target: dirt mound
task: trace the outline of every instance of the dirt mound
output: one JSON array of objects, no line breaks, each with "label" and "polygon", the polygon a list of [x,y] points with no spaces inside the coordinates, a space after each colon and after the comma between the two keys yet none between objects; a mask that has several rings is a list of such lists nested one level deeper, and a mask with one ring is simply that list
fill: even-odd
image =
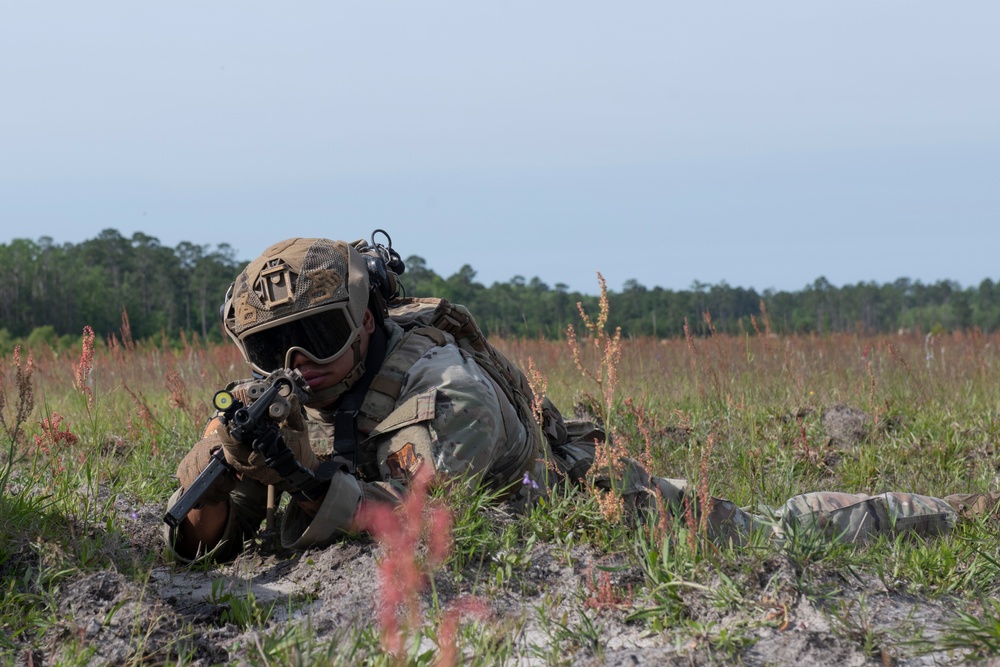
[{"label": "dirt mound", "polygon": [[142,587],[121,574],[105,571],[81,577],[62,586],[58,606],[59,623],[49,638],[54,649],[53,664],[59,664],[62,651],[69,645],[86,646],[93,664],[123,664],[140,661],[156,664],[177,660],[182,656],[211,663],[223,661],[227,655],[212,627],[203,632],[185,636],[185,620],[160,595],[156,585]]},{"label": "dirt mound", "polygon": [[842,449],[855,446],[865,441],[871,435],[871,421],[869,415],[862,411],[843,404],[838,404],[827,409],[822,416],[822,421],[827,437],[832,445]]}]

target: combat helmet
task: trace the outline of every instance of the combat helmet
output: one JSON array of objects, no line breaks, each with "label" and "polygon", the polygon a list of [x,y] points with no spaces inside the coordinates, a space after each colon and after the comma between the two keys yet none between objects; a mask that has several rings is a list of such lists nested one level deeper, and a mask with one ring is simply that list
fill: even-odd
[{"label": "combat helmet", "polygon": [[291,238],[272,245],[246,267],[231,286],[222,310],[225,329],[254,371],[265,374],[290,365],[292,356],[298,351],[316,363],[327,363],[354,349],[354,367],[340,391],[351,385],[365,371],[360,352],[360,335],[365,311],[368,306],[370,283],[365,259],[358,250],[345,242],[313,238]]}]

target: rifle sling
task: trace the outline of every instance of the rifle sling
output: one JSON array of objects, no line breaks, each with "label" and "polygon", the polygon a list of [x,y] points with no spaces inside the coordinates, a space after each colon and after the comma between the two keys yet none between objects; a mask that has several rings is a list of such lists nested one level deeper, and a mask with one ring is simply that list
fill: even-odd
[{"label": "rifle sling", "polygon": [[333,421],[334,427],[333,460],[342,466],[346,467],[349,473],[355,474],[357,467],[358,434],[357,417],[370,386],[380,370],[385,359],[387,350],[387,339],[383,327],[377,327],[369,340],[369,345],[365,360],[366,365],[365,372],[355,385],[350,388],[338,402]]}]

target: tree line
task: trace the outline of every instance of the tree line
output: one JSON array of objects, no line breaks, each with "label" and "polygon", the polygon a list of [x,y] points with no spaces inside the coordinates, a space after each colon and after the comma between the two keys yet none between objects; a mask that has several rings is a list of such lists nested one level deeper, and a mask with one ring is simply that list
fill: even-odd
[{"label": "tree line", "polygon": [[33,337],[38,342],[57,344],[60,337],[71,336],[76,340],[85,325],[91,326],[99,337],[120,333],[123,316],[127,316],[134,340],[163,335],[174,338],[182,331],[211,340],[220,338],[218,309],[222,294],[243,265],[227,243],[212,248],[183,241],[175,248],[165,247],[154,237],[138,232],[127,239],[114,229],[106,229],[94,238],[78,244],[58,244],[46,236],[36,241],[17,239],[8,244],[0,244],[0,348],[9,347],[12,339]]},{"label": "tree line", "polygon": [[[94,238],[78,244],[56,244],[51,237],[0,244],[0,351],[7,351],[15,340],[26,339],[58,345],[61,337],[75,341],[86,324],[101,336],[119,335],[125,313],[134,339],[161,337],[177,340],[182,333],[211,341],[223,340],[218,309],[228,286],[245,264],[228,244],[209,246],[183,242],[174,248],[163,246],[157,238],[138,232],[127,238],[108,228]],[[752,332],[795,333],[934,331],[979,328],[990,332],[1000,327],[1000,286],[987,278],[977,286],[964,288],[949,280],[926,284],[905,278],[883,284],[864,282],[836,287],[822,277],[798,291],[757,290],[695,281],[686,291],[646,287],[630,279],[620,292],[609,291],[610,327],[621,327],[625,336],[675,337],[685,335],[685,325],[693,335]],[[597,313],[599,296],[571,291],[562,282],[551,286],[536,277],[527,280],[522,275],[486,286],[476,280],[476,272],[468,263],[448,278],[436,274],[420,256],[409,256],[402,280],[407,295],[444,297],[469,307],[488,336],[561,337],[570,323],[579,326],[578,302],[590,313]]]}]

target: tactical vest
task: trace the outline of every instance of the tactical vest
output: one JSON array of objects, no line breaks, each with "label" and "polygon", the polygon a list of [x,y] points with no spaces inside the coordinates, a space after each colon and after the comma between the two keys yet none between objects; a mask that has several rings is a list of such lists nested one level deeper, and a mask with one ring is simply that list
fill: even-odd
[{"label": "tactical vest", "polygon": [[484,481],[497,487],[505,486],[518,479],[538,459],[545,458],[539,427],[534,416],[533,393],[521,370],[488,342],[470,313],[464,306],[453,304],[444,299],[409,297],[395,301],[389,308],[389,319],[405,331],[403,338],[386,356],[366,392],[357,413],[357,441],[354,453],[357,474],[366,481],[380,480],[383,476],[376,459],[376,448],[365,444],[368,434],[395,410],[402,390],[404,376],[418,360],[435,347],[453,343],[474,359],[514,408],[527,436],[523,445],[506,451],[484,474]]}]

